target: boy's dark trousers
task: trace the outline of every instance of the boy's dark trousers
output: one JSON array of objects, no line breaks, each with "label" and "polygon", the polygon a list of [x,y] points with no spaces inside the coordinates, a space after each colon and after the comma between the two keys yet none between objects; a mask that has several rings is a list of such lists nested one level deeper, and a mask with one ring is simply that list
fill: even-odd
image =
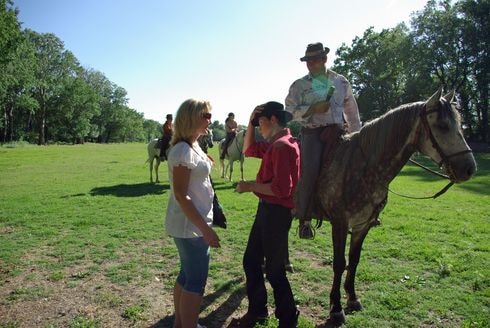
[{"label": "boy's dark trousers", "polygon": [[243,261],[246,278],[246,286],[249,303],[248,313],[261,317],[267,316],[267,293],[263,273],[261,267],[265,257],[265,267],[266,277],[272,287],[276,307],[275,316],[279,319],[280,327],[295,327],[297,316],[297,312],[291,288],[286,275],[284,260],[287,256],[288,244],[288,235],[292,220],[291,209],[282,206],[260,201],[258,207],[255,220],[251,229],[248,242]]}]

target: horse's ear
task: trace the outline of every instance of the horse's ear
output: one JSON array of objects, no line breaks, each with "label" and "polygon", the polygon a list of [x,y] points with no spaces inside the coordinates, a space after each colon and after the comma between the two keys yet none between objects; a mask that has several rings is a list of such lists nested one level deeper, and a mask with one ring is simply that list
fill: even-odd
[{"label": "horse's ear", "polygon": [[443,96],[450,104],[453,100],[455,95],[455,91],[453,90],[454,91],[450,92],[447,94]]},{"label": "horse's ear", "polygon": [[427,106],[430,107],[434,106],[439,103],[439,100],[441,96],[442,92],[442,85],[427,101]]}]

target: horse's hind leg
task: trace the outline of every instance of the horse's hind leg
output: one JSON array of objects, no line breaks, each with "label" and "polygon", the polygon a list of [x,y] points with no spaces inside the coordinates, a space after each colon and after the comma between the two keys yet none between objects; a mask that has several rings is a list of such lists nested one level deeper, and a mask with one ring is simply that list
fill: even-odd
[{"label": "horse's hind leg", "polygon": [[241,178],[242,182],[244,180],[243,169],[243,160],[240,160],[240,166],[241,174]]},{"label": "horse's hind leg", "polygon": [[150,174],[150,183],[153,183],[153,163],[154,159],[152,158],[150,158],[149,162],[150,166],[149,164]]},{"label": "horse's hind leg", "polygon": [[227,180],[232,181],[233,166],[233,162],[229,161],[228,160],[228,164],[227,164],[225,172],[228,172],[229,169],[229,179]]},{"label": "horse's hind leg", "polygon": [[347,301],[346,312],[349,313],[362,310],[362,305],[360,301],[357,297],[355,290],[355,279],[356,271],[360,258],[362,247],[363,242],[369,230],[369,226],[359,231],[353,231],[352,233],[349,253],[349,257],[346,277],[345,281],[344,286],[347,296]]},{"label": "horse's hind leg", "polygon": [[330,313],[326,323],[328,327],[332,326],[336,327],[342,325],[345,321],[345,317],[341,303],[341,293],[340,291],[342,276],[346,266],[345,254],[346,242],[348,230],[348,224],[343,220],[340,222],[332,222],[332,236],[334,252],[333,263],[334,278],[333,279],[332,288],[330,294]]},{"label": "horse's hind leg", "polygon": [[221,174],[221,178],[225,178],[225,169],[224,160],[220,159]]}]

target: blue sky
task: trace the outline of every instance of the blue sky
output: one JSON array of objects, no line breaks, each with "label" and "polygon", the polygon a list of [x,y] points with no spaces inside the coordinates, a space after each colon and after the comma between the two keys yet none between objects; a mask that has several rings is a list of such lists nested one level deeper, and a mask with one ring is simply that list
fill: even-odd
[{"label": "blue sky", "polygon": [[130,107],[144,114],[145,118],[163,122],[166,113],[174,113],[185,99],[194,98],[209,100],[213,106],[213,120],[224,121],[228,112],[234,112],[239,123],[245,124],[255,105],[272,100],[283,102],[291,82],[307,73],[305,64],[299,61],[308,43],[322,42],[331,49],[327,65],[333,63],[336,49],[343,43],[351,45],[353,39],[372,25],[377,32],[384,28],[390,28],[403,21],[408,22],[411,13],[422,10],[428,0],[347,0],[343,1],[321,0],[200,0],[14,0],[23,28],[30,28],[40,33],[53,33],[63,41],[66,49],[72,51],[84,67],[99,70],[110,80],[127,90]]}]

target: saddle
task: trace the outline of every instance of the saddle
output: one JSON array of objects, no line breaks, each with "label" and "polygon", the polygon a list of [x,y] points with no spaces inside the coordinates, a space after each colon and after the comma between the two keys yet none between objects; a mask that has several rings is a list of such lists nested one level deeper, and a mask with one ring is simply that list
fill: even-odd
[{"label": "saddle", "polygon": [[161,139],[163,138],[158,138],[158,139],[154,147],[156,149],[161,149],[163,140]]},{"label": "saddle", "polygon": [[322,160],[323,164],[322,169],[327,169],[330,165],[334,157],[335,152],[340,144],[343,136],[345,134],[345,130],[335,123],[334,125],[330,125],[325,127],[320,136],[320,140],[324,143],[324,146]]},{"label": "saddle", "polygon": [[156,149],[160,149],[160,157],[162,157],[166,158],[165,154],[170,144],[171,137],[165,136],[161,137],[163,138],[158,138],[158,140],[155,146]]}]

